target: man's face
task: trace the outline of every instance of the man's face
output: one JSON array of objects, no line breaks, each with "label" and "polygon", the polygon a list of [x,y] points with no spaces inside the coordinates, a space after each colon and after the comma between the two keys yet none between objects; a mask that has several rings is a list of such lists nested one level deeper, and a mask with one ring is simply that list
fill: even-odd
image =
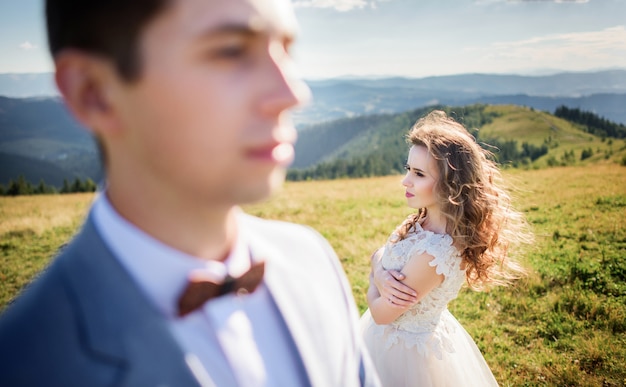
[{"label": "man's face", "polygon": [[286,111],[308,98],[308,88],[295,74],[292,61],[288,51],[297,24],[288,0],[174,0],[164,11],[146,26],[140,37],[141,75],[135,83],[121,83],[115,92],[115,97],[121,109],[120,120],[124,129],[121,141],[126,163],[128,156],[143,179],[158,182],[169,195],[179,195],[178,199],[207,201],[229,205],[251,202],[266,197],[283,182],[285,168],[293,159],[293,144],[296,134]]}]

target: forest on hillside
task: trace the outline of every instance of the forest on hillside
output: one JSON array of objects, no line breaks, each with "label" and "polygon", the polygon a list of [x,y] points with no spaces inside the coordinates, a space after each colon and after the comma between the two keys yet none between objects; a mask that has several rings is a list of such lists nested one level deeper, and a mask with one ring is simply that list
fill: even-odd
[{"label": "forest on hillside", "polygon": [[626,137],[626,125],[616,123],[612,122],[593,113],[576,108],[569,108],[565,106],[560,106],[555,110],[554,115],[561,118],[583,125],[585,131],[601,137],[610,137],[622,139]]},{"label": "forest on hillside", "polygon": [[34,195],[57,194],[82,193],[87,192],[95,192],[97,188],[97,184],[89,178],[83,180],[76,177],[72,183],[68,180],[64,178],[62,187],[59,190],[56,186],[47,184],[42,178],[38,184],[34,185],[25,178],[24,175],[20,175],[16,180],[10,180],[6,187],[4,185],[0,185],[0,196],[11,196]]},{"label": "forest on hillside", "polygon": [[[405,113],[363,116],[338,120],[314,126],[300,133],[300,140],[296,147],[296,161],[293,168],[288,171],[287,179],[292,181],[380,176],[402,173],[408,147],[404,138],[415,121],[434,109],[440,109],[465,126],[483,148],[489,151],[494,161],[505,167],[532,167],[538,159],[546,156],[545,165],[550,166],[564,166],[588,159],[602,151],[607,159],[614,153],[590,145],[577,153],[572,149],[564,149],[557,157],[556,153],[548,156],[549,150],[559,148],[560,142],[547,133],[540,143],[523,138],[509,139],[495,134],[485,135],[479,130],[505,114],[482,104],[461,107],[437,106],[417,109]],[[606,120],[592,113],[560,106],[556,110],[553,116],[567,120],[578,133],[588,133],[611,145],[614,139],[622,139],[626,137],[626,126]],[[529,107],[526,115],[534,119],[533,115],[550,113],[535,111]],[[619,162],[626,165],[626,156]],[[514,118],[503,117],[510,121]]]},{"label": "forest on hillside", "polygon": [[[572,165],[576,163],[611,159],[626,166],[626,126],[610,121],[591,112],[559,105],[553,114],[522,106],[476,104],[462,107],[438,106],[424,107],[400,113],[373,114],[339,119],[299,129],[299,139],[295,146],[296,159],[287,174],[287,179],[292,181],[383,176],[403,173],[408,147],[405,137],[412,125],[421,117],[435,109],[440,109],[465,126],[483,148],[489,151],[493,160],[506,168],[533,168]],[[83,136],[69,136],[81,145],[75,145],[70,157],[54,161],[29,159],[21,156],[0,153],[0,161],[7,170],[21,170],[19,178],[8,178],[8,184],[0,185],[0,195],[20,195],[80,192],[92,191],[101,174],[97,156],[83,149],[92,140],[86,133],[76,132]],[[32,171],[46,171],[45,177],[29,180]],[[53,148],[67,140],[64,138],[46,142],[46,146]],[[74,176],[67,181],[65,170],[75,171]],[[81,168],[69,168],[68,163],[78,163]]]}]

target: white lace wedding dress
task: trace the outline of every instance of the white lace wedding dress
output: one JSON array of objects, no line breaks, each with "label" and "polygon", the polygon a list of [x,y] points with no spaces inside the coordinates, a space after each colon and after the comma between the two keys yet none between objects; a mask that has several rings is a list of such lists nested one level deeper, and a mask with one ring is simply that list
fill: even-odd
[{"label": "white lace wedding dress", "polygon": [[456,297],[465,280],[465,271],[460,268],[461,259],[459,251],[452,245],[452,238],[448,235],[436,234],[422,229],[418,223],[416,232],[410,233],[404,240],[393,244],[394,234],[388,240],[382,258],[382,264],[385,269],[401,270],[411,256],[425,252],[433,256],[430,266],[435,267],[438,274],[444,274],[444,281],[392,323],[387,325],[378,325],[374,322],[368,309],[361,318],[361,328],[364,339],[384,387],[419,386],[497,386],[497,383],[476,344],[447,308],[448,303]]}]

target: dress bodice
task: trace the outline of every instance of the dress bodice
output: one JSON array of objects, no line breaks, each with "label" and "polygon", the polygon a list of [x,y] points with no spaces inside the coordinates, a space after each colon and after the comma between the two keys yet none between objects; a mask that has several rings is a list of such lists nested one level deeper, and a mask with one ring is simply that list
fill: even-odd
[{"label": "dress bodice", "polygon": [[[392,234],[388,239],[381,259],[383,267],[388,270],[401,270],[413,256],[426,253],[434,257],[428,264],[435,268],[437,273],[444,276],[443,282],[432,290],[417,303],[406,311],[388,326],[394,327],[394,333],[388,337],[394,342],[401,336],[407,346],[417,345],[433,351],[438,352],[446,347],[445,334],[446,328],[442,322],[442,314],[447,311],[447,304],[456,297],[465,281],[465,270],[461,269],[462,258],[460,252],[453,244],[452,238],[446,234],[437,234],[423,229],[420,225],[416,223],[416,229],[408,234],[403,240],[397,241],[397,234]],[[426,338],[429,342],[423,342]]]},{"label": "dress bodice", "polygon": [[472,338],[447,308],[449,302],[458,296],[460,290],[466,280],[466,271],[462,269],[462,256],[449,235],[426,231],[418,224],[403,240],[398,240],[397,234],[392,234],[385,245],[381,258],[383,267],[387,269],[402,270],[409,261],[422,254],[428,254],[418,259],[426,259],[436,273],[443,276],[443,281],[431,291],[424,295],[418,303],[409,308],[392,323],[377,325],[369,309],[361,317],[361,328],[364,340],[383,386],[498,386],[497,382]]}]

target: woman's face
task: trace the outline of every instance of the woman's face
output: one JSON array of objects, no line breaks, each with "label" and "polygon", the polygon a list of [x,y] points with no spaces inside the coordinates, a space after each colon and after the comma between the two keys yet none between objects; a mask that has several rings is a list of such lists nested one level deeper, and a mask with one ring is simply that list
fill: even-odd
[{"label": "woman's face", "polygon": [[405,194],[408,206],[415,209],[426,208],[430,212],[437,211],[439,206],[434,188],[439,178],[436,162],[425,146],[414,146],[410,148],[406,166],[407,173],[402,181],[403,186],[407,189]]}]

